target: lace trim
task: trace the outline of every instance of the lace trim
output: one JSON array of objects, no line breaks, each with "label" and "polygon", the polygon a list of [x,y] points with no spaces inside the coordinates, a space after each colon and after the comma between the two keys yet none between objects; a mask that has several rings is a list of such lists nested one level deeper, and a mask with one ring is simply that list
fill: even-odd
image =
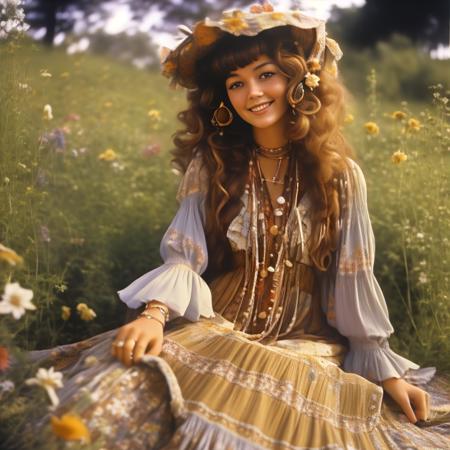
[{"label": "lace trim", "polygon": [[339,272],[343,274],[352,274],[364,270],[368,270],[372,269],[372,259],[367,249],[359,246],[349,255],[345,247],[344,248],[339,259]]},{"label": "lace trim", "polygon": [[209,176],[206,167],[204,166],[201,154],[197,153],[190,162],[185,172],[181,181],[177,192],[176,199],[179,203],[187,196],[197,192],[202,192],[206,194],[209,186]]}]

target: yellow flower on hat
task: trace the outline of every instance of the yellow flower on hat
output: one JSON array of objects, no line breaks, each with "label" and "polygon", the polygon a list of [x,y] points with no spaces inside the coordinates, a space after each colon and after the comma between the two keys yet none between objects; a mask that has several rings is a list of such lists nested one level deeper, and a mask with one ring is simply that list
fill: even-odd
[{"label": "yellow flower on hat", "polygon": [[372,135],[378,135],[380,130],[379,129],[378,125],[374,122],[370,121],[364,124],[364,128],[366,129],[367,134]]},{"label": "yellow flower on hat", "polygon": [[405,112],[396,110],[398,111],[394,111],[391,115],[392,118],[397,120],[401,120],[405,118],[407,116]]},{"label": "yellow flower on hat", "polygon": [[52,432],[57,436],[62,438],[67,441],[79,441],[90,442],[91,438],[89,430],[81,419],[76,415],[68,413],[70,414],[65,414],[60,418],[53,416],[51,418],[51,422]]},{"label": "yellow flower on hat", "polygon": [[238,34],[241,31],[248,28],[248,24],[242,19],[239,17],[229,17],[231,18],[227,18],[223,19],[223,23],[229,32]]},{"label": "yellow flower on hat", "polygon": [[305,77],[305,84],[312,89],[319,86],[319,84],[320,78],[316,75],[309,72],[308,72]]},{"label": "yellow flower on hat", "polygon": [[307,61],[307,66],[310,72],[316,72],[321,70],[321,65],[318,59],[317,58],[313,58]]},{"label": "yellow flower on hat", "polygon": [[419,131],[422,127],[422,125],[419,120],[418,120],[414,118],[410,118],[408,122],[408,129],[411,131]]},{"label": "yellow flower on hat", "polygon": [[285,16],[284,13],[280,12],[273,12],[270,16],[272,20],[279,21],[283,21],[285,20]]},{"label": "yellow flower on hat", "polygon": [[407,160],[407,155],[403,152],[399,150],[392,154],[391,159],[394,164],[399,164]]}]

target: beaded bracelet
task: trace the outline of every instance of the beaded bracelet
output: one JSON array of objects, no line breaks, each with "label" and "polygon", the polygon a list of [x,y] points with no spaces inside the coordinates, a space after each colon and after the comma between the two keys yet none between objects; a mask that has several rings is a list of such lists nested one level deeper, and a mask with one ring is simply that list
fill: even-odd
[{"label": "beaded bracelet", "polygon": [[153,317],[150,313],[143,311],[145,312],[140,313],[139,316],[142,316],[148,319],[153,319],[159,322],[163,327],[163,328],[165,327],[165,323],[161,321],[161,320],[154,316]]}]

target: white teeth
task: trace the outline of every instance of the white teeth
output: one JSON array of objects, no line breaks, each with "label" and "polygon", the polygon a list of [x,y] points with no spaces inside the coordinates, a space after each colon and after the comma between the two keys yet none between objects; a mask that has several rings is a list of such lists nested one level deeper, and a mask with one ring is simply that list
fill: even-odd
[{"label": "white teeth", "polygon": [[269,102],[250,109],[252,110],[250,111],[256,112],[260,111],[266,108],[270,105],[270,102]]}]

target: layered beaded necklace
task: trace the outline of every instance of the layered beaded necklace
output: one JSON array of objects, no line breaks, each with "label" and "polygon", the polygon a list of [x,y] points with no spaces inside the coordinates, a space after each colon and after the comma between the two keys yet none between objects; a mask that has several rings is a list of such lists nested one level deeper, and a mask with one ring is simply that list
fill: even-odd
[{"label": "layered beaded necklace", "polygon": [[[251,220],[246,263],[246,271],[239,309],[237,313],[237,327],[249,334],[250,338],[260,340],[271,334],[277,335],[281,331],[284,304],[287,300],[283,287],[283,280],[285,276],[285,271],[291,271],[294,265],[292,260],[295,255],[290,255],[290,244],[293,237],[292,228],[287,225],[297,218],[296,214],[297,208],[290,205],[297,205],[300,191],[300,185],[297,166],[295,157],[290,155],[292,146],[287,146],[274,149],[254,148],[249,163],[249,183],[246,187],[246,193],[250,195],[249,208]],[[274,176],[270,179],[264,178],[257,156],[258,154],[277,160],[277,166]],[[273,207],[267,183],[283,184],[283,192],[276,200],[277,206]],[[286,174],[283,181],[277,179],[281,164],[284,159],[289,159]]]}]

